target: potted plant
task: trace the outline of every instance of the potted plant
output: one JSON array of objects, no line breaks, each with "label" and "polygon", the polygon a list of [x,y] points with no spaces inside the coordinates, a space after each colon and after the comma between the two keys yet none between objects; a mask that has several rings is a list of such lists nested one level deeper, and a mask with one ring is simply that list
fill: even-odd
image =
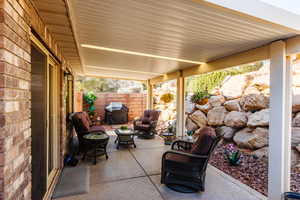
[{"label": "potted plant", "polygon": [[160,98],[160,100],[164,102],[165,103],[169,103],[173,101],[174,99],[174,95],[171,93],[167,93],[163,94]]},{"label": "potted plant", "polygon": [[93,116],[94,118],[96,108],[95,108],[94,104],[97,98],[97,97],[94,93],[90,91],[91,92],[89,92],[84,95],[84,99],[85,101],[88,105],[88,112],[91,119],[93,119]]},{"label": "potted plant", "polygon": [[187,134],[187,136],[188,140],[192,140],[193,138],[194,131],[192,130],[190,130],[186,132]]},{"label": "potted plant", "polygon": [[191,97],[191,102],[196,104],[203,105],[207,103],[209,98],[210,98],[211,95],[209,94],[207,90],[203,91],[199,91],[194,93]]},{"label": "potted plant", "polygon": [[126,126],[121,126],[120,129],[121,130],[126,131],[124,130],[128,130],[128,127]]},{"label": "potted plant", "polygon": [[237,149],[233,144],[229,144],[225,147],[224,154],[225,158],[230,164],[230,165],[234,166],[238,166],[241,163],[242,159],[242,155],[239,149]]}]

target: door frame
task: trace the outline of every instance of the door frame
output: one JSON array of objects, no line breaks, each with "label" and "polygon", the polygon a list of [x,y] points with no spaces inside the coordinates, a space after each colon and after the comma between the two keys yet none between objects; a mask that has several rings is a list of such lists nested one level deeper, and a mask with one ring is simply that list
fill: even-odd
[{"label": "door frame", "polygon": [[48,174],[48,161],[49,155],[48,146],[46,148],[46,169],[47,167],[46,174],[46,180],[47,190],[44,195],[43,200],[50,199],[52,193],[57,182],[58,182],[58,178],[61,172],[61,156],[60,152],[61,148],[60,143],[62,134],[61,132],[61,128],[62,112],[59,106],[63,105],[59,91],[62,89],[61,86],[61,66],[59,62],[53,55],[37,37],[32,32],[30,35],[31,44],[38,48],[41,52],[45,54],[47,58],[46,61],[46,79],[47,85],[45,89],[46,101],[46,109],[45,107],[46,115],[45,113],[46,125],[46,142],[47,146],[48,144],[50,120],[50,115],[49,117],[50,112],[49,99],[50,99],[49,94],[50,90],[49,89],[49,81],[50,83],[49,77],[50,65],[55,66],[56,75],[56,79],[55,77],[56,82],[55,87],[58,95],[56,103],[55,101],[57,115],[60,116],[56,123],[57,139],[56,137],[57,144],[54,145],[53,149],[55,152],[55,164],[54,168],[50,174]]}]

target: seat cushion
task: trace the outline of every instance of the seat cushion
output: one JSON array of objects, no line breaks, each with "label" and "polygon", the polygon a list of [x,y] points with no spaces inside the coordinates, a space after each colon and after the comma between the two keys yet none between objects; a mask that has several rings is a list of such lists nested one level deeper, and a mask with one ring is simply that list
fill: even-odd
[{"label": "seat cushion", "polygon": [[139,120],[136,124],[135,128],[136,130],[147,131],[150,129],[150,124],[144,124],[140,121]]},{"label": "seat cushion", "polygon": [[215,140],[217,139],[216,134],[214,129],[210,127],[203,127],[199,132],[199,136],[197,140],[192,146],[191,153],[201,155],[208,155],[209,152]]},{"label": "seat cushion", "polygon": [[94,126],[90,127],[89,131],[92,132],[105,132],[105,128],[104,130],[103,126]]},{"label": "seat cushion", "polygon": [[171,161],[179,162],[184,163],[188,163],[190,161],[189,157],[178,154],[174,154],[170,153],[171,154],[167,154],[166,159],[166,160]]},{"label": "seat cushion", "polygon": [[85,111],[83,112],[82,113],[83,117],[85,118],[89,125],[90,126],[92,126],[92,121],[91,121],[89,116],[87,112]]},{"label": "seat cushion", "polygon": [[150,118],[146,117],[143,117],[142,120],[142,124],[150,124],[151,120],[150,122]]}]

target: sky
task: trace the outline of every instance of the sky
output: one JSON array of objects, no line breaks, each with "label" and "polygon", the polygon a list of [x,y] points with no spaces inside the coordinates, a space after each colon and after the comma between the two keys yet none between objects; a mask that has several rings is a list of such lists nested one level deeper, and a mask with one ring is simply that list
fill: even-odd
[{"label": "sky", "polygon": [[300,15],[300,0],[260,0],[262,1],[277,7],[279,7],[283,9],[287,10],[296,14]]}]

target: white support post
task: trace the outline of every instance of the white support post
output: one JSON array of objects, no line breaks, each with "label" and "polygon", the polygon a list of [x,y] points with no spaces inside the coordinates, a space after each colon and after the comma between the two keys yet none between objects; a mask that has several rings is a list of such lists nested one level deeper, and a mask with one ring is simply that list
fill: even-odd
[{"label": "white support post", "polygon": [[150,83],[150,80],[147,80],[147,109],[153,109],[153,87]]},{"label": "white support post", "polygon": [[185,92],[184,85],[184,78],[180,76],[180,77],[177,78],[177,86],[176,103],[176,108],[177,106],[176,113],[177,111],[176,120],[176,136],[183,136],[184,134],[184,127],[185,129],[184,120],[184,90]]},{"label": "white support post", "polygon": [[290,158],[291,148],[290,150],[291,124],[291,63],[286,61],[286,46],[284,41],[278,41],[270,44],[270,91],[271,95],[270,100],[270,115],[269,138],[269,159],[268,182],[268,199],[273,200],[281,200],[283,192],[289,191],[289,181]]}]

